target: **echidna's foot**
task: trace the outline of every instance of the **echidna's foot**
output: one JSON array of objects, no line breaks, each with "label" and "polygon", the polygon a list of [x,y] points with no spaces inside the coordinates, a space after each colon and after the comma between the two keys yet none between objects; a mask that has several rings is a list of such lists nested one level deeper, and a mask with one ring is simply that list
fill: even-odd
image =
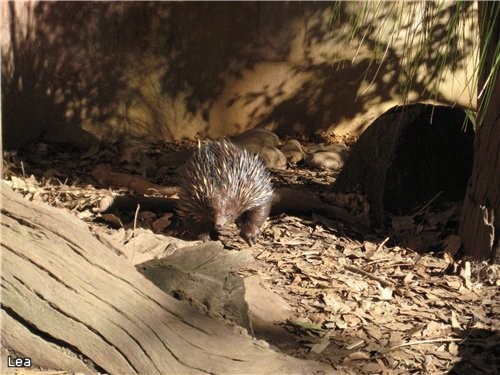
[{"label": "echidna's foot", "polygon": [[252,223],[246,222],[248,223],[243,223],[241,226],[241,230],[240,234],[242,238],[246,241],[249,246],[253,246],[255,243],[261,232],[260,228],[254,224]]},{"label": "echidna's foot", "polygon": [[257,239],[261,233],[261,228],[263,224],[270,213],[271,205],[270,201],[262,205],[254,208],[245,212],[238,218],[237,223],[241,231],[240,234],[243,239],[251,246],[255,244]]}]

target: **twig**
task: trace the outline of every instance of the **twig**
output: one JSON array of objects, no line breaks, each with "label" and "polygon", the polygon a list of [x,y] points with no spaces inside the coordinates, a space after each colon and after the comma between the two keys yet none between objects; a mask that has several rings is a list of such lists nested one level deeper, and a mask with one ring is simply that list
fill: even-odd
[{"label": "twig", "polygon": [[[133,229],[133,233],[132,237],[135,238],[136,233],[137,221],[138,213],[140,209],[140,205],[138,203],[135,211]],[[136,244],[134,241],[133,251],[131,257],[130,262],[131,264],[135,255],[136,248]]]},{"label": "twig", "polygon": [[137,226],[137,221],[138,213],[140,209],[140,204],[137,204],[137,205],[134,217],[133,235],[133,238],[135,238],[135,233]]},{"label": "twig", "polygon": [[22,160],[21,163],[21,168],[23,176],[23,179],[26,180],[25,170],[24,168],[24,164]]},{"label": "twig", "polygon": [[423,206],[420,210],[410,216],[413,217],[414,217],[418,215],[424,211],[429,205],[441,195],[443,191],[440,191]]},{"label": "twig", "polygon": [[435,343],[442,342],[456,342],[463,341],[463,339],[461,338],[444,338],[440,339],[433,339],[425,340],[413,341],[398,345],[389,348],[392,350],[403,347],[408,346],[423,344]]},{"label": "twig", "polygon": [[394,284],[388,281],[374,275],[358,268],[354,266],[346,265],[345,268],[350,271],[357,273],[370,278],[379,282],[382,286],[387,287],[394,287]]},{"label": "twig", "polygon": [[382,286],[387,287],[393,288],[394,292],[400,296],[403,296],[403,293],[398,289],[396,287],[393,283],[383,279],[365,271],[353,266],[346,265],[345,268],[346,269],[352,272],[357,273],[372,279],[380,283]]},{"label": "twig", "polygon": [[387,258],[379,258],[381,259],[377,259],[366,263],[367,267],[368,266],[379,263],[383,262],[387,262],[391,259]]},{"label": "twig", "polygon": [[346,348],[347,350],[351,350],[365,343],[365,341],[364,340],[360,340],[352,344],[347,346]]},{"label": "twig", "polygon": [[377,251],[378,251],[388,242],[389,238],[390,237],[386,237],[379,245],[376,250]]}]

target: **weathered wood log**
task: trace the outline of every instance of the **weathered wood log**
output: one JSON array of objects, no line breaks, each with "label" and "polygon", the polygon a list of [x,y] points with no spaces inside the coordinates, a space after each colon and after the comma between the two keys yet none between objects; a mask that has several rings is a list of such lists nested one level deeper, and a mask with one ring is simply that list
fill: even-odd
[{"label": "weathered wood log", "polygon": [[223,244],[217,240],[204,243],[185,247],[169,256],[160,259],[156,258],[136,265],[136,269],[163,291],[179,300],[185,301],[207,312],[211,316],[219,316],[225,319],[247,329],[253,336],[253,331],[249,314],[248,305],[245,300],[245,286],[243,277],[232,274],[254,260],[249,250],[235,251],[223,251]]},{"label": "weathered wood log", "polygon": [[152,183],[141,176],[128,174],[129,173],[120,173],[112,171],[111,166],[101,164],[96,167],[92,173],[93,177],[97,179],[101,185],[119,187],[125,187],[140,194],[162,194],[168,196],[175,194],[175,188],[166,186],[157,185]]},{"label": "weathered wood log", "polygon": [[92,235],[84,223],[61,210],[41,204],[25,201],[3,184],[1,216],[2,274],[2,346],[9,352],[32,360],[33,366],[49,369],[90,373],[96,371],[117,374],[255,373],[299,373],[332,372],[331,367],[321,363],[300,360],[274,352],[261,343],[245,335],[237,334],[221,322],[202,315],[192,308],[177,301],[163,292],[137,272],[133,266],[109,250]]},{"label": "weathered wood log", "polygon": [[145,196],[112,196],[111,194],[101,199],[99,206],[95,211],[100,213],[113,212],[134,212],[139,204],[141,210],[163,213],[168,212],[173,212],[176,206],[177,199]]}]

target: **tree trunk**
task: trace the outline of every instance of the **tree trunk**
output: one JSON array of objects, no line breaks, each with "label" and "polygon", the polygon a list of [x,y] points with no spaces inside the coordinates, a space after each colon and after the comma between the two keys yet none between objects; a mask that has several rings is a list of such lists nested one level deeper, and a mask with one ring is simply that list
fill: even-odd
[{"label": "tree trunk", "polygon": [[89,373],[131,374],[250,373],[302,373],[331,372],[332,368],[324,364],[296,359],[272,351],[263,344],[244,334],[237,334],[222,322],[207,317],[167,295],[146,279],[131,265],[93,237],[84,223],[63,211],[41,204],[30,203],[11,191],[6,185],[1,184],[1,237],[2,257],[1,288],[2,344],[1,373],[14,373],[15,368],[7,368],[8,363],[14,364],[17,357],[25,365],[29,359],[32,366],[55,370]]},{"label": "tree trunk", "polygon": [[[478,92],[482,91],[486,81],[491,90],[491,95],[485,95],[486,89],[478,100],[479,104],[477,127],[475,141],[473,170],[466,193],[459,231],[466,255],[479,260],[487,260],[498,263],[500,255],[499,247],[500,225],[500,76],[491,74],[495,61],[499,56],[494,54],[498,48],[500,37],[500,2],[484,2],[478,1],[481,45],[481,53],[485,53],[484,64],[480,70],[478,84]],[[491,35],[491,40],[486,44],[487,35]]]}]

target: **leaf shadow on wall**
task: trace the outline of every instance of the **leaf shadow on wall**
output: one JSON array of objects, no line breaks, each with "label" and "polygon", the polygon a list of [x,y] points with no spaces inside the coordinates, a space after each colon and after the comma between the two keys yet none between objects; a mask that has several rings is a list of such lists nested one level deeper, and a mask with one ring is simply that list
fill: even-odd
[{"label": "leaf shadow on wall", "polygon": [[[383,50],[383,58],[376,59],[360,57],[353,61],[330,56],[335,63],[317,62],[309,54],[314,54],[314,49],[308,46],[327,46],[340,42],[335,37],[335,30],[352,27],[347,20],[352,19],[352,14],[347,13],[345,4],[341,4],[339,8],[342,13],[334,26],[323,22],[310,22],[306,32],[304,64],[297,64],[291,68],[291,75],[288,79],[301,76],[308,77],[292,95],[285,95],[284,86],[288,83],[286,78],[273,89],[265,86],[264,90],[235,95],[230,101],[230,106],[239,101],[245,105],[260,104],[250,112],[250,121],[258,126],[273,124],[278,134],[315,133],[319,130],[330,129],[343,120],[349,120],[365,112],[371,107],[393,100],[405,101],[407,86],[423,100],[432,99],[445,103],[449,101],[433,86],[444,80],[436,66],[440,64],[451,73],[464,68],[469,57],[465,51],[473,51],[473,40],[464,38],[465,49],[457,49],[457,35],[449,32],[446,20],[452,18],[457,10],[454,4],[442,9],[425,12],[422,22],[430,26],[420,32],[425,41],[413,52],[415,60],[401,61],[401,51],[396,50],[392,44],[381,42],[373,25],[357,30],[357,39],[363,39],[362,44],[376,56],[376,51]],[[309,18],[317,20],[322,19],[321,14],[332,9],[319,9],[311,12]],[[412,35],[412,27],[410,23],[402,26],[398,31],[403,35]],[[412,76],[417,68],[425,70],[428,74]],[[375,19],[379,24],[383,22],[384,15]],[[425,4],[426,7],[436,8],[436,4]],[[470,6],[466,4],[464,11],[471,11]]]},{"label": "leaf shadow on wall", "polygon": [[[109,24],[115,9],[113,4],[79,3],[53,3],[43,2],[22,4],[19,8],[14,2],[9,2],[7,10],[10,35],[10,49],[4,48],[2,52],[2,115],[4,147],[9,148],[19,147],[41,137],[59,127],[79,126],[82,118],[89,117],[96,121],[102,121],[116,112],[116,93],[126,86],[121,74],[120,53],[106,53],[107,38],[104,37],[103,24]],[[120,35],[119,30],[115,30],[111,35]]]},{"label": "leaf shadow on wall", "polygon": [[[318,47],[341,43],[338,34],[349,22],[348,4],[341,2],[337,9],[330,3],[224,2],[218,3],[122,2],[41,2],[27,4],[27,22],[21,22],[21,15],[13,2],[7,5],[11,39],[11,50],[2,50],[2,113],[4,146],[13,147],[43,136],[53,126],[80,126],[84,120],[103,128],[103,133],[150,134],[153,139],[172,139],[176,137],[176,118],[167,112],[178,110],[175,106],[165,107],[165,97],[180,101],[182,108],[179,117],[199,116],[209,125],[212,108],[223,96],[229,80],[243,81],[247,72],[256,72],[258,64],[286,64],[290,67],[285,78],[277,78],[273,85],[262,85],[259,89],[237,90],[226,102],[227,109],[234,105],[241,106],[248,114],[238,126],[243,130],[249,126],[262,126],[273,123],[278,134],[288,134],[297,131],[311,133],[329,128],[343,120],[351,119],[373,105],[390,99],[395,87],[399,89],[410,77],[401,77],[402,65],[397,53],[392,47],[377,40],[375,27],[369,25],[356,31],[356,36],[370,51],[385,50],[384,64],[362,57],[353,63],[345,58],[332,55],[322,58],[317,57]],[[426,50],[421,54],[421,63],[430,68],[436,64],[442,42],[448,35],[446,24],[437,23],[429,33]],[[412,81],[413,90],[424,96],[431,96],[430,83],[434,77],[430,74]],[[444,62],[451,70],[460,68],[466,58],[457,51]],[[144,89],[150,76],[160,78],[152,96]],[[303,56],[290,58],[296,49],[299,31],[304,33],[300,43]],[[138,102],[147,115],[143,118],[133,117],[131,108],[137,108]],[[292,92],[284,93],[287,82],[295,79],[299,84]],[[342,13],[334,23],[330,22],[334,8]],[[366,95],[358,95],[366,84],[374,79]],[[442,15],[448,15],[453,10],[452,6],[442,9]],[[182,126],[191,126],[189,119]],[[199,130],[208,134],[209,128]]]}]

